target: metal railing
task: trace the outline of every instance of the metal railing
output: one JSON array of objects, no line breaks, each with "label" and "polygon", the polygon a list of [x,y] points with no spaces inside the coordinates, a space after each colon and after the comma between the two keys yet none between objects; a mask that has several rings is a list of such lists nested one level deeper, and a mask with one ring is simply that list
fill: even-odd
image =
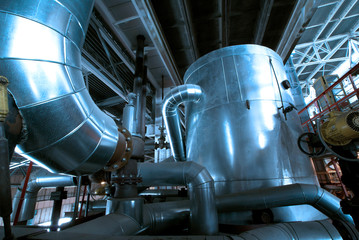
[{"label": "metal railing", "polygon": [[[359,62],[333,84],[312,101],[308,105],[298,112],[298,115],[303,119],[308,119],[302,122],[303,130],[307,130],[310,132],[315,132],[316,130],[315,124],[317,119],[334,110],[337,111],[343,111],[351,109],[355,109],[359,108],[359,91],[358,87],[355,82],[359,77],[355,80],[352,76],[352,74],[359,70]],[[341,86],[341,90],[336,93],[334,103],[330,102],[328,98],[329,94],[333,94],[335,88]],[[314,108],[315,112],[311,114],[308,110],[312,110]],[[345,81],[350,83],[345,83]],[[322,103],[325,102],[325,104]]]}]

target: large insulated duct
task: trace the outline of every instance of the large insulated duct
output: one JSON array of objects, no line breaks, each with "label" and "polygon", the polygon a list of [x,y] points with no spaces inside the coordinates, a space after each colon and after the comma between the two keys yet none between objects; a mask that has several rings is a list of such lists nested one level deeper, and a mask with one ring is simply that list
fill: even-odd
[{"label": "large insulated duct", "polygon": [[205,168],[193,162],[175,162],[173,163],[160,163],[156,164],[148,163],[142,163],[138,164],[138,176],[142,178],[142,185],[147,186],[154,186],[185,185],[189,186],[191,206],[190,233],[195,234],[204,234],[211,235],[218,232],[218,223],[217,210],[215,204],[213,179]]},{"label": "large insulated duct", "polygon": [[[40,170],[32,173],[29,178],[28,184],[26,189],[26,193],[24,198],[18,221],[24,221],[32,219],[34,216],[37,199],[37,195],[41,188],[53,187],[57,187],[74,186],[77,184],[76,177],[65,175],[55,174],[51,173],[44,169],[40,169]],[[12,219],[14,219],[20,199],[22,190],[22,187],[18,188],[13,200],[13,210]],[[23,180],[21,186],[23,186],[25,180]]]},{"label": "large insulated duct", "polygon": [[26,141],[18,146],[20,151],[29,158],[39,161],[55,171],[80,175],[96,172],[107,163],[115,161],[113,156],[115,152],[120,155],[126,149],[125,138],[120,134],[114,121],[97,107],[91,98],[86,88],[81,71],[81,50],[94,1],[90,0],[77,1],[69,0],[18,0],[16,1],[0,1],[0,47],[0,73],[8,78],[10,82],[8,87],[27,125],[28,134]]},{"label": "large insulated duct", "polygon": [[[245,232],[234,238],[234,239],[239,240],[295,240],[311,240],[315,239],[328,240],[342,240],[343,238],[336,228],[328,221],[315,221],[313,222],[302,222],[282,223],[268,226],[252,230]],[[352,239],[357,239],[355,238],[349,238]]]},{"label": "large insulated duct", "polygon": [[293,184],[291,185],[287,185],[257,190],[252,190],[244,192],[220,196],[216,198],[216,203],[218,211],[225,212],[253,210],[258,210],[279,207],[306,204],[311,205],[332,219],[338,219],[352,223],[354,223],[352,217],[342,212],[340,204],[340,199],[316,185],[302,184]]},{"label": "large insulated duct", "polygon": [[180,104],[187,102],[198,102],[203,97],[203,93],[202,88],[198,86],[193,84],[188,84],[179,86],[171,90],[165,97],[163,101],[162,113],[164,117],[167,133],[169,137],[172,153],[176,161],[186,161],[186,156],[184,144],[181,129],[180,119],[178,113],[178,108]]},{"label": "large insulated duct", "polygon": [[82,237],[87,236],[84,234],[89,234],[88,236],[98,235],[115,236],[128,236],[135,235],[146,230],[146,233],[159,233],[177,226],[179,229],[187,225],[190,212],[189,209],[189,201],[177,201],[175,202],[169,202],[149,204],[145,204],[144,206],[143,225],[140,224],[133,218],[124,214],[114,213],[107,215],[62,231],[62,232],[66,233],[70,232],[71,233],[81,234]]}]

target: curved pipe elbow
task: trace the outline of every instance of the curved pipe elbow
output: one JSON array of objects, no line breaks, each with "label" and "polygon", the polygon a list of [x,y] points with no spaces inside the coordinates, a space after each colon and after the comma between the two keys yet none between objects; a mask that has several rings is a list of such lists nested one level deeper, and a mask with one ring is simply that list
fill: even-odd
[{"label": "curved pipe elbow", "polygon": [[162,113],[164,118],[168,136],[169,136],[170,143],[173,155],[176,161],[186,161],[185,147],[184,147],[180,121],[178,113],[178,108],[180,104],[187,102],[196,102],[200,101],[204,94],[202,89],[200,86],[192,84],[187,84],[176,87],[169,92],[165,97],[163,101]]},{"label": "curved pipe elbow", "polygon": [[[58,187],[73,186],[77,185],[76,177],[71,176],[67,175],[54,174],[42,169],[38,171],[34,172],[31,174],[27,185],[26,192],[23,203],[20,213],[19,217],[19,221],[23,221],[28,220],[33,218],[35,210],[38,192],[39,192],[41,188],[52,187]],[[20,199],[22,190],[22,187],[17,189],[13,202],[13,212],[10,218],[14,219]],[[23,187],[25,179],[23,180],[22,185]]]},{"label": "curved pipe elbow", "polygon": [[194,162],[185,162],[184,165],[184,175],[186,180],[186,184],[191,184],[192,187],[198,187],[205,184],[214,184],[214,181],[210,174],[206,168]]},{"label": "curved pipe elbow", "polygon": [[309,204],[311,205],[329,217],[333,219],[339,219],[355,224],[351,216],[343,213],[340,204],[340,199],[320,187],[315,185],[303,184],[298,184],[301,188],[308,205]]},{"label": "curved pipe elbow", "polygon": [[188,161],[190,162],[168,162],[155,164],[151,163],[138,163],[138,174],[143,180],[142,184],[145,186],[158,186],[181,185],[188,185],[191,192],[190,196],[191,206],[191,233],[196,234],[206,234],[210,235],[218,233],[218,219],[214,191],[214,181],[206,168],[194,162]]},{"label": "curved pipe elbow", "polygon": [[0,1],[0,30],[4,33],[0,40],[1,49],[0,54],[0,72],[10,80],[9,90],[12,94],[27,126],[27,140],[18,146],[21,153],[30,159],[39,161],[55,172],[59,172],[80,175],[96,172],[111,160],[117,149],[120,136],[115,122],[95,105],[85,86],[81,70],[81,50],[93,5],[95,0],[72,1],[66,0],[53,0],[43,1],[39,0],[27,1]]}]

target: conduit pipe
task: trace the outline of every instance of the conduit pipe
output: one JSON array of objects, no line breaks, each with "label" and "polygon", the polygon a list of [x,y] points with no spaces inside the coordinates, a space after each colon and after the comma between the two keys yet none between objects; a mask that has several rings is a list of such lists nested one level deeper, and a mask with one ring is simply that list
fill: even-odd
[{"label": "conduit pipe", "polygon": [[199,102],[204,94],[202,89],[200,86],[192,84],[187,84],[176,87],[169,92],[165,97],[163,101],[162,113],[164,118],[165,123],[167,132],[170,142],[172,152],[174,157],[176,161],[186,161],[186,157],[182,134],[181,129],[180,119],[178,113],[178,108],[180,104],[187,102]]},{"label": "conduit pipe", "polygon": [[69,0],[19,0],[15,1],[0,1],[0,29],[2,33],[0,37],[0,73],[11,80],[8,87],[14,98],[27,126],[28,133],[26,141],[18,146],[20,151],[29,158],[40,161],[54,171],[80,175],[96,172],[107,163],[114,165],[114,158],[120,159],[126,148],[125,137],[119,133],[115,122],[95,105],[86,88],[81,71],[81,51],[94,1],[90,0],[77,1]]},{"label": "conduit pipe", "polygon": [[202,166],[193,162],[172,162],[168,163],[160,163],[156,164],[150,163],[138,163],[138,176],[142,178],[142,185],[147,186],[151,186],[188,185],[191,204],[190,233],[194,234],[201,234],[210,235],[218,233],[218,219],[215,201],[214,188],[214,182],[208,171]]},{"label": "conduit pipe", "polygon": [[85,234],[93,235],[120,236],[128,236],[135,235],[146,230],[149,233],[158,233],[173,227],[181,227],[186,226],[190,212],[189,208],[190,206],[189,201],[178,201],[174,202],[169,202],[149,204],[144,205],[143,225],[139,224],[135,219],[124,214],[114,213],[110,214],[65,230],[63,232],[68,232],[80,234],[83,238]]},{"label": "conduit pipe", "polygon": [[351,216],[343,213],[340,206],[340,199],[316,185],[304,184],[290,184],[292,185],[287,185],[262,189],[251,190],[239,193],[218,196],[216,199],[217,208],[219,212],[251,210],[256,210],[279,207],[297,205],[306,204],[311,205],[318,210],[332,219],[340,219],[354,224],[353,220]]},{"label": "conduit pipe", "polygon": [[[76,177],[66,175],[54,174],[47,171],[43,169],[38,170],[40,171],[33,172],[30,176],[26,190],[26,193],[24,198],[23,203],[19,216],[18,221],[25,221],[33,218],[34,216],[35,209],[37,198],[38,193],[41,188],[52,187],[57,187],[74,186],[77,184]],[[22,187],[18,187],[17,191],[13,200],[13,206],[12,204],[14,210],[11,216],[12,220],[14,219],[20,199]],[[21,185],[23,187],[24,180]]]}]

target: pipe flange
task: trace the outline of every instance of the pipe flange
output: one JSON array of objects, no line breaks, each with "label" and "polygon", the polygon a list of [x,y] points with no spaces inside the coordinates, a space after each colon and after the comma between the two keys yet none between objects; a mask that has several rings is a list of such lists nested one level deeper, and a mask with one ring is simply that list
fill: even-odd
[{"label": "pipe flange", "polygon": [[117,152],[117,148],[116,150],[113,157],[111,159],[106,165],[104,168],[105,171],[114,171],[119,169],[125,166],[130,158],[132,154],[133,148],[133,143],[131,134],[127,129],[122,126],[118,126],[119,136],[119,140],[118,145],[121,145],[120,142],[121,142],[120,138],[124,139],[125,143],[125,147],[123,149],[123,145],[121,148],[121,150],[119,150],[120,153]]}]

